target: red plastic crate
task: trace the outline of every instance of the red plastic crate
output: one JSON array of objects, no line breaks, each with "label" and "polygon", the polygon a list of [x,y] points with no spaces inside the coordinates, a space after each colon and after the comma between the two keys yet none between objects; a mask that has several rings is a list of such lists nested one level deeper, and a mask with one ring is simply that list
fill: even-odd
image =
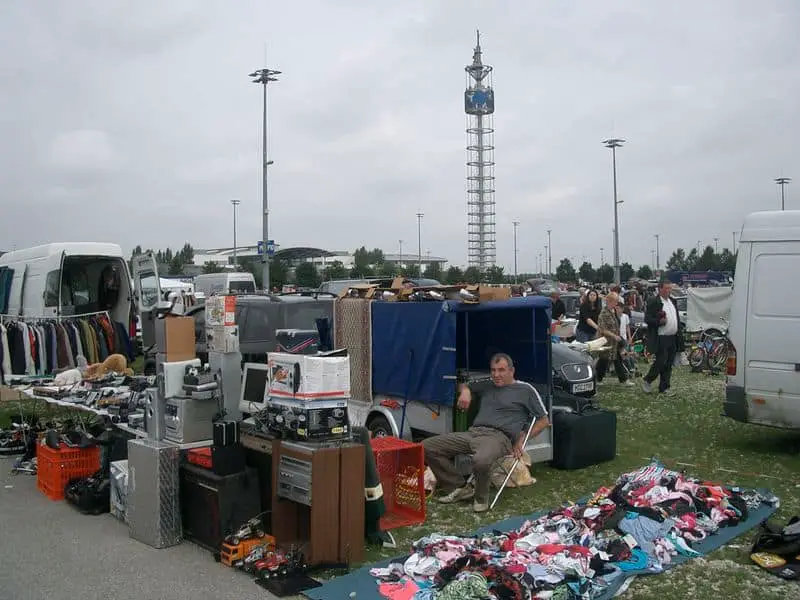
[{"label": "red plastic crate", "polygon": [[93,475],[100,469],[100,447],[82,448],[71,448],[62,444],[59,450],[55,450],[45,445],[37,444],[37,488],[46,496],[52,500],[63,500],[66,485],[71,479]]},{"label": "red plastic crate", "polygon": [[188,462],[197,466],[207,469],[212,469],[212,451],[210,447],[205,447],[203,448],[192,449],[187,452],[187,458]]},{"label": "red plastic crate", "polygon": [[424,486],[424,449],[422,444],[409,442],[395,437],[372,438],[371,443],[382,488],[386,511],[380,520],[380,529],[384,531],[424,523],[426,519],[426,496]]}]

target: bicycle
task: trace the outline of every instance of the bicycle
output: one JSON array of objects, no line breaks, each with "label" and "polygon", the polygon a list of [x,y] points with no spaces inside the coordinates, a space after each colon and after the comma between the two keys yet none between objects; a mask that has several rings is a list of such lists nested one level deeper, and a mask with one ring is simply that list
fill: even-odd
[{"label": "bicycle", "polygon": [[700,335],[699,340],[691,346],[692,348],[688,356],[688,361],[691,368],[695,373],[703,370],[707,367],[712,373],[720,371],[725,365],[728,355],[729,342],[724,332],[720,333],[716,331],[711,332],[705,329]]}]

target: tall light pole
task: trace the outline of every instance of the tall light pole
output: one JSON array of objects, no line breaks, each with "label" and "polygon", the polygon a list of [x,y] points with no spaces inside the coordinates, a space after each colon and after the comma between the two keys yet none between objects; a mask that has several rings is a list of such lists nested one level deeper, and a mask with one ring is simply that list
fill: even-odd
[{"label": "tall light pole", "polygon": [[401,238],[399,241],[398,239],[399,245],[399,257],[398,270],[398,274],[402,275],[403,267],[402,262],[403,264],[403,241]]},{"label": "tall light pole", "polygon": [[616,149],[620,147],[625,143],[625,139],[611,138],[601,142],[608,148],[612,150],[613,193],[614,209],[614,246],[613,250],[614,256],[614,282],[620,285],[619,243],[618,205],[622,202],[618,201],[617,192],[616,155]]},{"label": "tall light pole", "polygon": [[734,231],[732,233],[733,242],[732,253],[736,254],[736,237],[737,233],[738,232]]},{"label": "tall light pole", "polygon": [[604,249],[602,246],[600,249],[600,266],[601,268],[604,264]]},{"label": "tall light pole", "polygon": [[774,180],[777,185],[780,186],[781,192],[781,210],[785,210],[785,186],[789,184],[793,180],[788,177],[782,177],[774,179]]},{"label": "tall light pole", "polygon": [[714,243],[715,254],[719,253],[718,252],[718,237],[714,237],[713,239]]},{"label": "tall light pole", "polygon": [[548,271],[548,277],[552,277],[552,254],[551,231],[553,230],[547,229],[548,239],[548,267],[547,265]]},{"label": "tall light pole", "polygon": [[262,197],[262,246],[263,250],[262,259],[262,286],[265,291],[270,291],[270,268],[268,252],[269,230],[268,176],[268,168],[273,162],[268,159],[267,128],[267,87],[269,83],[278,81],[277,77],[282,72],[263,67],[249,74],[253,83],[261,84],[263,88],[263,111],[262,146],[263,150],[262,161],[263,178]]},{"label": "tall light pole", "polygon": [[660,234],[654,234],[656,242],[655,255],[655,269],[656,271],[660,269],[660,243],[659,245],[660,238]]},{"label": "tall light pole", "polygon": [[518,283],[518,268],[517,264],[518,260],[517,234],[517,229],[520,223],[521,222],[517,220],[512,221],[513,227],[513,233],[514,255],[514,284]]},{"label": "tall light pole", "polygon": [[234,270],[237,270],[238,266],[237,255],[237,208],[241,201],[238,199],[231,199],[230,201],[233,207],[233,260]]},{"label": "tall light pole", "polygon": [[[544,272],[547,267],[548,262],[549,250],[549,245],[545,244],[544,247],[544,257],[542,265],[542,270],[543,276],[544,278]],[[550,277],[549,273],[548,275],[548,279]]]},{"label": "tall light pole", "polygon": [[421,224],[424,213],[418,212],[416,215],[418,222],[418,271],[419,269],[418,277],[421,278],[422,276],[422,255],[421,232]]},{"label": "tall light pole", "polygon": [[657,254],[655,249],[651,249],[651,263],[653,264],[654,268],[654,270],[657,270],[656,265],[656,254]]}]

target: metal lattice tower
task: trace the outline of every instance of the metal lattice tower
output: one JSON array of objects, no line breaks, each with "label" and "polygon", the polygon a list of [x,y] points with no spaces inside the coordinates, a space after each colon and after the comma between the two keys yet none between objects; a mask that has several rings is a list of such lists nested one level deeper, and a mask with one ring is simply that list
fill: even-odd
[{"label": "metal lattice tower", "polygon": [[467,121],[467,164],[468,265],[472,267],[476,267],[482,272],[496,264],[496,236],[494,182],[494,133],[493,124],[494,102],[494,91],[492,85],[492,66],[482,64],[482,53],[480,43],[480,32],[477,31],[477,43],[473,55],[473,62],[465,67],[466,74],[465,109]]}]

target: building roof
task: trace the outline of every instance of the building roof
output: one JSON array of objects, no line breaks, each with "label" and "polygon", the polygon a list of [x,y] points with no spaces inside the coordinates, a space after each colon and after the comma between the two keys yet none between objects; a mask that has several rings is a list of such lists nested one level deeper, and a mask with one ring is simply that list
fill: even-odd
[{"label": "building roof", "polygon": [[334,257],[338,255],[324,249],[305,247],[296,247],[277,250],[273,257],[286,260],[304,260],[322,257]]},{"label": "building roof", "polygon": [[[401,261],[410,263],[415,262],[419,259],[419,255],[414,251],[401,254],[384,254],[384,260],[388,262],[399,262]],[[423,263],[431,262],[444,263],[449,262],[446,258],[423,253],[422,258]]]}]

